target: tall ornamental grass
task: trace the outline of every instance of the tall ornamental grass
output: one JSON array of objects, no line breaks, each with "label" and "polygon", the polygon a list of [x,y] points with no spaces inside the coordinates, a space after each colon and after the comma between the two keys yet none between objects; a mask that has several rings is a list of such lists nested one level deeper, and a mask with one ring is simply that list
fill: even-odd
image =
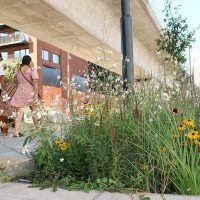
[{"label": "tall ornamental grass", "polygon": [[[123,82],[118,77],[112,78],[108,76],[109,81],[101,84],[93,81],[90,87],[90,92],[93,92],[93,97],[89,99],[87,103],[81,104],[72,114],[72,119],[67,123],[63,133],[59,135],[51,128],[44,126],[39,133],[35,136],[38,143],[37,147],[32,154],[37,166],[37,172],[33,177],[34,184],[45,187],[51,185],[56,187],[58,186],[69,189],[81,189],[88,190],[92,189],[107,190],[120,190],[153,192],[166,193],[189,194],[200,195],[200,160],[199,156],[200,150],[199,123],[200,118],[199,97],[198,92],[191,92],[188,84],[183,81],[175,85],[173,89],[161,83],[140,83],[127,91],[123,91],[122,86]],[[101,86],[98,92],[98,85]]]}]

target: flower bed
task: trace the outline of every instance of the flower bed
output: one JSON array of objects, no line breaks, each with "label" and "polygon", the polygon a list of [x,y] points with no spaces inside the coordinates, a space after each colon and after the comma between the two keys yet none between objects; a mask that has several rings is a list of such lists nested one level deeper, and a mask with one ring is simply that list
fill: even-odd
[{"label": "flower bed", "polygon": [[36,137],[38,145],[33,153],[33,157],[39,170],[32,177],[35,185],[44,187],[48,186],[59,187],[76,190],[84,190],[99,189],[97,190],[139,191],[165,193],[191,194],[196,195],[200,195],[200,161],[199,112],[198,95],[194,96],[188,95],[188,91],[185,85],[181,85],[179,89],[175,90],[160,87],[156,90],[148,87],[141,87],[133,93],[129,91],[117,97],[110,96],[105,94],[99,95],[99,99],[95,98],[93,102],[81,105],[78,111],[73,114],[73,118],[71,122],[66,124],[66,128],[62,135],[58,136],[52,128],[47,127],[43,127]]}]

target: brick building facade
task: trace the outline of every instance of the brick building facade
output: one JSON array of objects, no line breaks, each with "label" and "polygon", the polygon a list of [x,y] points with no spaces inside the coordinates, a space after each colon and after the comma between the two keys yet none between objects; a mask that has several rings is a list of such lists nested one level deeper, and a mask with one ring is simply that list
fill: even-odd
[{"label": "brick building facade", "polygon": [[67,99],[67,91],[63,90],[60,84],[58,77],[61,77],[61,81],[65,84],[70,83],[73,77],[80,85],[81,81],[84,85],[84,80],[83,76],[85,68],[88,66],[88,62],[71,54],[44,42],[38,39],[7,26],[3,24],[0,24],[0,51],[2,54],[4,60],[11,59],[16,59],[24,56],[25,55],[30,55],[32,58],[35,66],[38,66],[39,80],[39,91],[43,99],[46,103],[46,105],[50,106],[50,102],[56,99],[56,96],[58,96],[62,99]]}]

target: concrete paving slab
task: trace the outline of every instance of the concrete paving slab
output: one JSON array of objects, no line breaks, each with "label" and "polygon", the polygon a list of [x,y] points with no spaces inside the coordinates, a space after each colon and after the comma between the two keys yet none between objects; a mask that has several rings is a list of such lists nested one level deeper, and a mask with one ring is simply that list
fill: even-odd
[{"label": "concrete paving slab", "polygon": [[7,136],[4,136],[0,135],[0,163],[3,165],[7,166],[16,165],[16,164],[30,160],[31,159],[27,156],[22,154],[24,139],[25,138],[15,138]]},{"label": "concrete paving slab", "polygon": [[[28,175],[34,167],[34,164],[30,157],[29,157],[23,153],[25,153],[24,151],[23,144],[25,139],[24,137],[20,138],[15,138],[7,136],[0,135],[0,170],[4,170],[9,176],[9,177],[14,178],[16,177]],[[11,128],[10,133],[14,132],[13,131]],[[30,146],[29,144],[29,148],[32,148],[31,144]]]},{"label": "concrete paving slab", "polygon": [[7,183],[3,184],[0,184],[0,200],[141,200],[140,196],[144,195],[145,197],[149,197],[149,199],[144,199],[147,200],[200,200],[200,196],[186,196],[170,195],[150,194],[130,194],[114,193],[106,192],[92,191],[88,193],[87,193],[80,191],[68,191],[60,189],[59,188],[57,192],[52,192],[52,190],[50,189],[40,190],[37,188],[29,188],[30,185],[26,184],[16,183]]}]

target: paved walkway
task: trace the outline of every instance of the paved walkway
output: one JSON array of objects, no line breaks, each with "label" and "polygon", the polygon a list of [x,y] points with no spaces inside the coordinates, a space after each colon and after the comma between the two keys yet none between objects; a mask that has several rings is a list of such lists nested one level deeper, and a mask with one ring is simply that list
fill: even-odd
[{"label": "paved walkway", "polygon": [[7,166],[14,165],[20,162],[28,161],[29,159],[27,156],[22,154],[23,150],[23,148],[24,138],[15,138],[7,136],[4,136],[0,134],[0,166]]},{"label": "paved walkway", "polygon": [[[25,184],[15,183],[8,183],[4,184],[0,184],[0,200],[200,200],[200,197],[180,196],[171,195],[167,195],[161,196],[163,195],[147,194],[143,195],[139,194],[135,194],[129,195],[118,193],[102,192],[96,191],[92,191],[88,193],[82,192],[68,191],[60,189],[59,188],[57,192],[52,192],[51,189],[40,190],[37,188],[28,188],[29,185]],[[150,198],[141,198],[145,196]]]},{"label": "paved walkway", "polygon": [[[0,135],[0,173],[2,173],[1,169],[2,170],[5,170],[4,171],[10,178],[19,176],[23,176],[28,175],[33,168],[34,168],[34,164],[31,160],[31,158],[26,155],[25,154],[25,150],[23,147],[24,139],[26,138],[14,138],[9,136],[5,136],[1,134]],[[13,130],[9,130],[10,132],[11,134]]]}]

